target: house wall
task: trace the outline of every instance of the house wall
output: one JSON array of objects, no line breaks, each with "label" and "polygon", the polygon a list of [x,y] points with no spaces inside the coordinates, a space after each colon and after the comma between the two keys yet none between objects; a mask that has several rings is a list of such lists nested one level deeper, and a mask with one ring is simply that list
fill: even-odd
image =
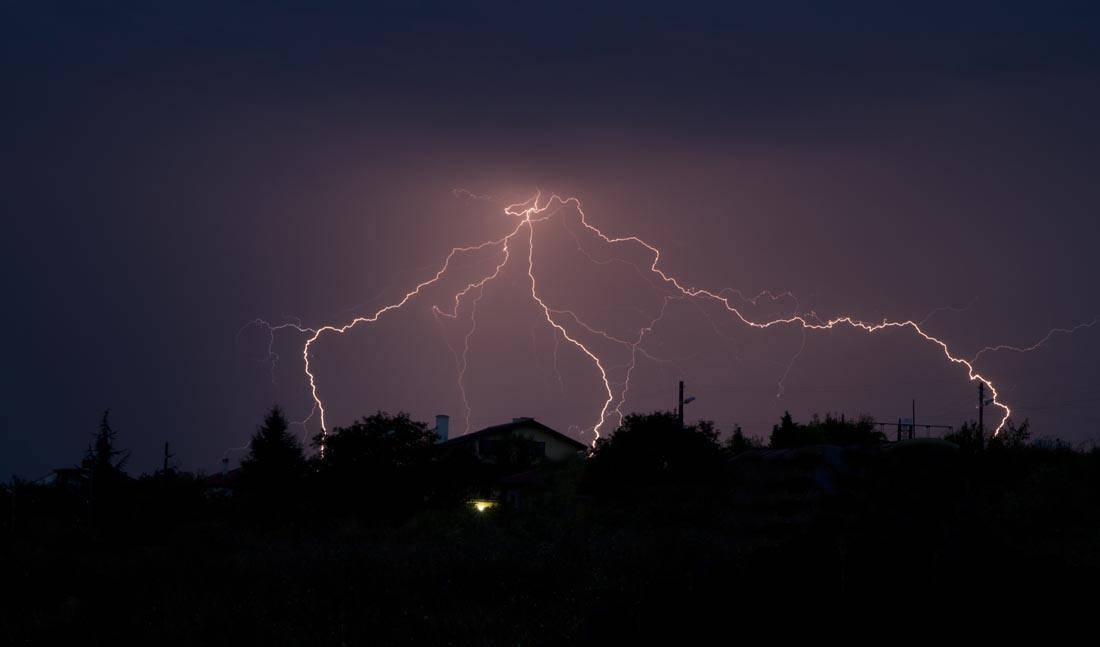
[{"label": "house wall", "polygon": [[553,461],[559,461],[567,459],[577,455],[578,451],[576,447],[564,442],[556,436],[549,434],[543,430],[536,428],[520,428],[515,430],[515,434],[537,442],[545,443],[546,455],[547,459]]}]

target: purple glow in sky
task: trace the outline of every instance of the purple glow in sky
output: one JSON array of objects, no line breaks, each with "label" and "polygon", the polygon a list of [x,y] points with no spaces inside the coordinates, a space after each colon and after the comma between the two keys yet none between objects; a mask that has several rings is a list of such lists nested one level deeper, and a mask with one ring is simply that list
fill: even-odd
[{"label": "purple glow in sky", "polygon": [[[242,445],[273,401],[303,419],[313,407],[297,334],[276,335],[272,371],[266,332],[248,321],[345,322],[396,300],[435,272],[452,247],[505,237],[517,224],[502,208],[542,191],[580,198],[589,222],[610,236],[636,235],[661,249],[661,268],[687,285],[719,290],[755,321],[805,314],[914,321],[967,359],[989,346],[1030,346],[1053,329],[1091,322],[1100,312],[1095,264],[1100,189],[1095,181],[1100,101],[1095,8],[1078,2],[1039,8],[1000,3],[891,5],[782,2],[754,8],[646,5],[628,11],[579,5],[540,10],[507,5],[395,4],[329,8],[190,3],[178,8],[121,5],[95,10],[61,4],[4,10],[4,178],[5,338],[9,340],[0,417],[0,475],[33,477],[78,460],[106,407],[137,470],[153,469],[167,440],[182,467],[214,469],[226,448]],[[939,349],[906,331],[802,333],[798,326],[751,330],[713,300],[670,298],[646,271],[653,257],[644,247],[603,244],[569,207],[537,228],[534,267],[545,302],[616,338],[633,340],[663,311],[644,339],[645,357],[584,330],[617,384],[633,362],[625,411],[673,407],[680,378],[695,397],[688,415],[763,436],[788,408],[797,419],[829,411],[897,420],[916,398],[919,422],[955,425],[975,417],[976,389]],[[318,343],[311,358],[332,426],[382,408],[424,418],[449,412],[456,431],[466,425],[458,376],[468,340],[463,383],[473,428],[528,415],[586,441],[607,394],[593,362],[548,325],[532,295],[525,261],[507,265],[477,296],[477,331],[469,336],[473,298],[462,301],[453,319],[437,315],[457,290],[496,267],[493,250],[461,256],[446,278],[390,317]],[[988,351],[976,366],[1035,432],[1085,443],[1098,436],[1100,325],[1053,336],[1035,352]],[[527,237],[514,239],[515,258],[527,261]],[[583,326],[560,313],[561,326],[580,336]],[[740,302],[764,291],[797,296]]]}]

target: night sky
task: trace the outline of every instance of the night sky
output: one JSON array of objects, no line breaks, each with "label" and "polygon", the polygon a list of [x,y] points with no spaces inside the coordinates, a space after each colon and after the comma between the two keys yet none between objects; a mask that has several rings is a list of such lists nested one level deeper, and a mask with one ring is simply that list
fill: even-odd
[{"label": "night sky", "polygon": [[[277,366],[268,362],[266,332],[248,321],[343,322],[394,301],[434,272],[450,248],[499,237],[514,223],[502,209],[541,190],[580,198],[590,221],[610,235],[639,235],[663,249],[662,268],[694,286],[794,293],[798,298],[745,306],[753,317],[805,311],[870,319],[928,319],[927,327],[966,357],[988,344],[1030,344],[1053,328],[1088,322],[1100,313],[1097,282],[1100,14],[1090,2],[838,3],[780,1],[747,5],[631,2],[614,8],[559,1],[534,10],[509,3],[180,3],[27,3],[2,9],[3,229],[5,358],[0,415],[0,477],[34,477],[79,460],[106,407],[135,472],[155,470],[165,440],[184,469],[216,470],[226,449],[242,445],[274,401],[299,420],[311,410],[296,332],[276,336]],[[918,402],[918,421],[956,425],[975,416],[976,387],[934,347],[907,333],[751,331],[710,304],[673,302],[646,347],[663,362],[640,361],[626,410],[670,408],[679,378],[697,398],[687,413],[763,436],[786,408],[799,418],[827,410],[897,420]],[[461,346],[469,320],[441,321],[431,313],[488,260],[465,257],[454,278],[377,323],[317,343],[314,362],[332,425],[378,410],[452,414],[455,432],[464,426],[451,346]],[[475,429],[526,414],[589,442],[602,394],[592,363],[560,340],[554,373],[555,338],[525,294],[525,266],[507,269],[480,300],[466,383]],[[1081,442],[1100,437],[1100,325],[1053,341],[1033,354],[987,354],[978,366],[1036,433]],[[549,299],[618,334],[635,334],[661,304],[660,295],[624,262],[594,263],[577,252],[575,211],[565,210],[538,235],[536,262]],[[649,265],[643,249],[580,241],[592,258]],[[459,187],[496,200],[470,199]]]}]

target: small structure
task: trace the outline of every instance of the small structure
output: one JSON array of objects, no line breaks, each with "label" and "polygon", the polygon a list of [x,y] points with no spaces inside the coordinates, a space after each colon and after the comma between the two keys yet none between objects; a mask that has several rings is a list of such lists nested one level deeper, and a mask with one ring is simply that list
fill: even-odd
[{"label": "small structure", "polygon": [[222,463],[222,469],[220,473],[205,476],[200,479],[201,484],[205,495],[210,498],[220,498],[229,497],[235,494],[240,473],[240,468],[229,469],[228,464],[229,462],[227,458],[223,458]]},{"label": "small structure", "polygon": [[80,467],[55,468],[50,474],[35,481],[33,484],[57,487],[81,496],[88,496],[91,480],[91,474],[88,469]]},{"label": "small structure", "polygon": [[514,418],[512,422],[489,427],[445,441],[440,445],[450,451],[470,451],[474,457],[483,462],[492,463],[502,462],[502,453],[507,448],[513,450],[518,439],[530,454],[523,462],[536,463],[545,461],[558,462],[577,456],[589,449],[586,445],[547,426],[529,417]]}]

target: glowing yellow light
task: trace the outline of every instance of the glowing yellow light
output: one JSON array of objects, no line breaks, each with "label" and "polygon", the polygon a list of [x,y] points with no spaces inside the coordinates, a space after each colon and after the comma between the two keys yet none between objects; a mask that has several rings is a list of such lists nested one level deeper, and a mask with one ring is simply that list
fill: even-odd
[{"label": "glowing yellow light", "polygon": [[479,499],[471,501],[472,508],[478,512],[484,512],[493,508],[499,504],[496,501]]}]

